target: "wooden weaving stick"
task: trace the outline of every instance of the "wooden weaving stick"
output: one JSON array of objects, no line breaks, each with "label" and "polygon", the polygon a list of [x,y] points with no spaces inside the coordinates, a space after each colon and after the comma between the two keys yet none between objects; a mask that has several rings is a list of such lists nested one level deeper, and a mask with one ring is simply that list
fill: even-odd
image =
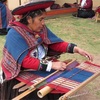
[{"label": "wooden weaving stick", "polygon": [[15,85],[14,85],[13,89],[17,89],[23,86],[24,85],[26,84],[23,82],[21,82],[19,83]]},{"label": "wooden weaving stick", "polygon": [[22,87],[19,89],[19,92],[22,92],[28,89],[29,87],[29,85],[26,85]]},{"label": "wooden weaving stick", "polygon": [[12,99],[13,100],[19,100],[32,92],[36,90],[35,86],[33,89],[29,90],[27,90],[21,94]]},{"label": "wooden weaving stick", "polygon": [[43,88],[37,92],[38,97],[41,98],[42,98],[53,90],[55,88],[52,88],[48,86],[47,86]]},{"label": "wooden weaving stick", "polygon": [[64,94],[64,95],[59,98],[59,100],[67,100],[67,97],[72,95],[76,92],[87,84],[100,75],[100,72],[96,73],[85,81],[75,88],[68,92]]},{"label": "wooden weaving stick", "polygon": [[[13,100],[19,100],[29,94],[35,90],[36,90],[36,86],[38,85],[50,77],[59,72],[59,70],[56,71],[44,78],[38,82],[30,86],[28,90],[27,90],[21,94],[12,99]],[[67,64],[67,66],[74,62],[75,60],[76,62],[76,59],[71,61]]]}]

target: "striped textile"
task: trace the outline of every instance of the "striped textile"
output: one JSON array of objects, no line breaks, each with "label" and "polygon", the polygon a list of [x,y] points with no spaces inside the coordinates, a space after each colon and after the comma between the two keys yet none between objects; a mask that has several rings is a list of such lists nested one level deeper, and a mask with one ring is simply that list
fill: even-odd
[{"label": "striped textile", "polygon": [[[78,62],[74,62],[70,65],[68,67],[64,72],[60,71],[54,75],[47,79],[42,83],[41,83],[39,87],[36,87],[40,89],[46,86],[48,86],[52,88],[53,88],[53,92],[52,90],[51,93],[64,93],[68,92],[73,89],[80,85],[81,83],[85,81],[93,75],[98,72],[100,72],[100,65],[96,65],[91,63],[87,61],[85,62],[84,62],[80,64]],[[37,83],[44,78],[54,72],[54,70],[50,71],[52,72],[35,71],[31,71],[27,72],[23,71],[23,73],[19,73],[21,74],[17,77],[17,80],[21,81],[25,83],[30,86],[31,85]]]},{"label": "striped textile", "polygon": [[55,89],[56,90],[65,92],[65,93],[75,88],[83,82],[87,80],[89,78],[96,73],[100,72],[100,66],[98,65],[93,64],[89,62],[83,62],[83,63],[77,66],[70,71],[66,73],[66,71],[59,76],[60,77],[50,83],[46,85],[49,86],[50,86],[50,87]]},{"label": "striped textile", "polygon": [[[37,83],[44,78],[49,75],[53,73],[55,71],[53,70],[50,72],[36,71],[25,71],[21,72],[17,78],[16,79],[27,84],[27,85],[31,85]],[[64,73],[68,73],[68,72],[79,64],[77,61],[75,61],[67,67],[66,71],[62,72],[63,71],[60,71],[54,75],[45,80],[44,82],[39,85],[39,87],[37,86],[39,89],[43,88],[44,86],[51,82],[55,79],[59,79],[59,76],[63,74]],[[54,93],[64,93],[62,92],[66,93],[63,91],[54,90],[54,91],[51,92]]]}]

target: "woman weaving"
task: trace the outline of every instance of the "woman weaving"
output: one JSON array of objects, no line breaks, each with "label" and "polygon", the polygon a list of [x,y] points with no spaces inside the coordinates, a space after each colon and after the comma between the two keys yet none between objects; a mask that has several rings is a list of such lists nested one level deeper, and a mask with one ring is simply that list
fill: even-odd
[{"label": "woman weaving", "polygon": [[[90,59],[88,60],[93,60],[92,56],[87,52],[76,46],[76,44],[66,42],[59,38],[50,31],[45,25],[44,19],[46,15],[45,9],[53,4],[53,1],[49,1],[35,2],[32,0],[31,3],[27,3],[26,5],[15,8],[12,12],[13,15],[22,15],[22,17],[19,21],[15,21],[10,23],[8,29],[8,33],[6,39],[6,40],[3,51],[3,58],[1,64],[3,72],[3,77],[6,81],[2,84],[2,100],[10,100],[16,96],[17,94],[18,96],[18,91],[12,90],[12,87],[19,82],[15,79],[23,69],[32,69],[37,71],[38,70],[51,72],[51,69],[58,70],[63,70],[66,68],[66,64],[64,62],[58,61],[54,61],[54,55],[56,59],[56,56],[62,53],[77,53],[85,57],[87,57]],[[33,100],[35,93],[34,95],[34,91],[31,96],[25,97],[24,100]],[[50,60],[46,60],[44,59],[48,56],[51,56]],[[49,97],[45,97],[47,98],[42,100],[53,100],[54,96],[52,99],[49,99]],[[40,99],[36,97],[34,100],[38,100]],[[44,60],[46,61],[44,65]],[[52,55],[53,56],[53,60],[52,57]],[[4,93],[6,92],[7,94]]]},{"label": "woman weaving", "polygon": [[13,17],[7,5],[7,0],[0,0],[0,35],[6,35],[7,33],[7,26],[9,22],[9,21],[13,20]]}]

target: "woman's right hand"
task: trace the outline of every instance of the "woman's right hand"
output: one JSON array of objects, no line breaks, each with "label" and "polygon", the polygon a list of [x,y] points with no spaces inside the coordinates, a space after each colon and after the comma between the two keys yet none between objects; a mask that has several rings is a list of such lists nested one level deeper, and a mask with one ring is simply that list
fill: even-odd
[{"label": "woman's right hand", "polygon": [[59,61],[55,62],[52,62],[52,69],[57,70],[61,70],[62,71],[66,69],[67,64],[63,62]]}]

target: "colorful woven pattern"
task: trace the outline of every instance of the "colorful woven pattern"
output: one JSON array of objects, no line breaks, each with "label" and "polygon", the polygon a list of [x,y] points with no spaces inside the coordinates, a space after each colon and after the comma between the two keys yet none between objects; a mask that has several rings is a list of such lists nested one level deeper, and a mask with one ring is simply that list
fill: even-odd
[{"label": "colorful woven pattern", "polygon": [[66,71],[62,73],[59,77],[60,78],[58,78],[47,85],[50,86],[51,88],[55,88],[53,89],[60,91],[58,90],[65,92],[67,92],[71,90],[72,89],[73,89],[86,80],[94,74],[98,72],[100,72],[100,66],[97,66],[88,62],[84,62],[86,63],[83,63],[78,66],[77,66],[71,70],[72,71],[66,72]]},{"label": "colorful woven pattern", "polygon": [[[99,75],[100,75],[100,65],[97,65],[90,62],[84,62],[80,64],[76,61],[72,61],[69,65],[68,63],[67,69],[64,71],[56,71],[52,70],[51,72],[35,71],[24,71],[21,73],[20,73],[19,77],[15,78],[18,80],[25,83],[24,86],[26,83],[26,86],[24,87],[23,85],[24,89],[25,89],[25,88],[30,88],[18,96],[13,99],[13,100],[17,100],[22,98],[32,92],[37,89],[41,89],[37,92],[37,95],[41,98],[42,98],[47,94],[51,92],[52,93],[65,93],[64,95],[59,98],[59,100],[65,100],[66,98],[74,93],[87,84]],[[23,84],[22,82],[21,84]],[[28,84],[28,87],[27,86]]]},{"label": "colorful woven pattern", "polygon": [[[85,62],[80,64],[80,65],[77,66],[78,62],[75,61],[71,64],[70,64],[64,72],[60,71],[54,75],[45,80],[46,81],[42,84],[40,86],[46,85],[54,89],[53,90],[52,92],[63,93],[67,92],[76,87],[80,84],[86,80],[90,77],[97,72],[99,72],[100,70],[100,66],[95,65],[89,62]],[[31,85],[37,83],[45,77],[49,75],[55,71],[53,69],[51,72],[35,71],[31,71],[27,72],[27,70],[25,73],[25,71],[20,74],[19,77],[17,77],[18,80],[23,82],[30,86]],[[42,87],[38,87],[40,88]]]},{"label": "colorful woven pattern", "polygon": [[[37,71],[33,71],[31,70],[29,71],[24,71],[21,73],[19,75],[16,79],[20,81],[25,83],[30,86],[31,85],[37,83],[41,80],[54,72],[56,70],[53,70],[50,72]],[[70,70],[75,67],[79,64],[77,61],[74,61],[74,62],[70,64],[67,68],[65,72],[60,71],[52,76],[48,78],[43,82],[45,83],[41,85],[44,85],[50,83],[52,81],[57,78],[61,75],[66,72],[66,73],[70,71],[68,70]]]}]

